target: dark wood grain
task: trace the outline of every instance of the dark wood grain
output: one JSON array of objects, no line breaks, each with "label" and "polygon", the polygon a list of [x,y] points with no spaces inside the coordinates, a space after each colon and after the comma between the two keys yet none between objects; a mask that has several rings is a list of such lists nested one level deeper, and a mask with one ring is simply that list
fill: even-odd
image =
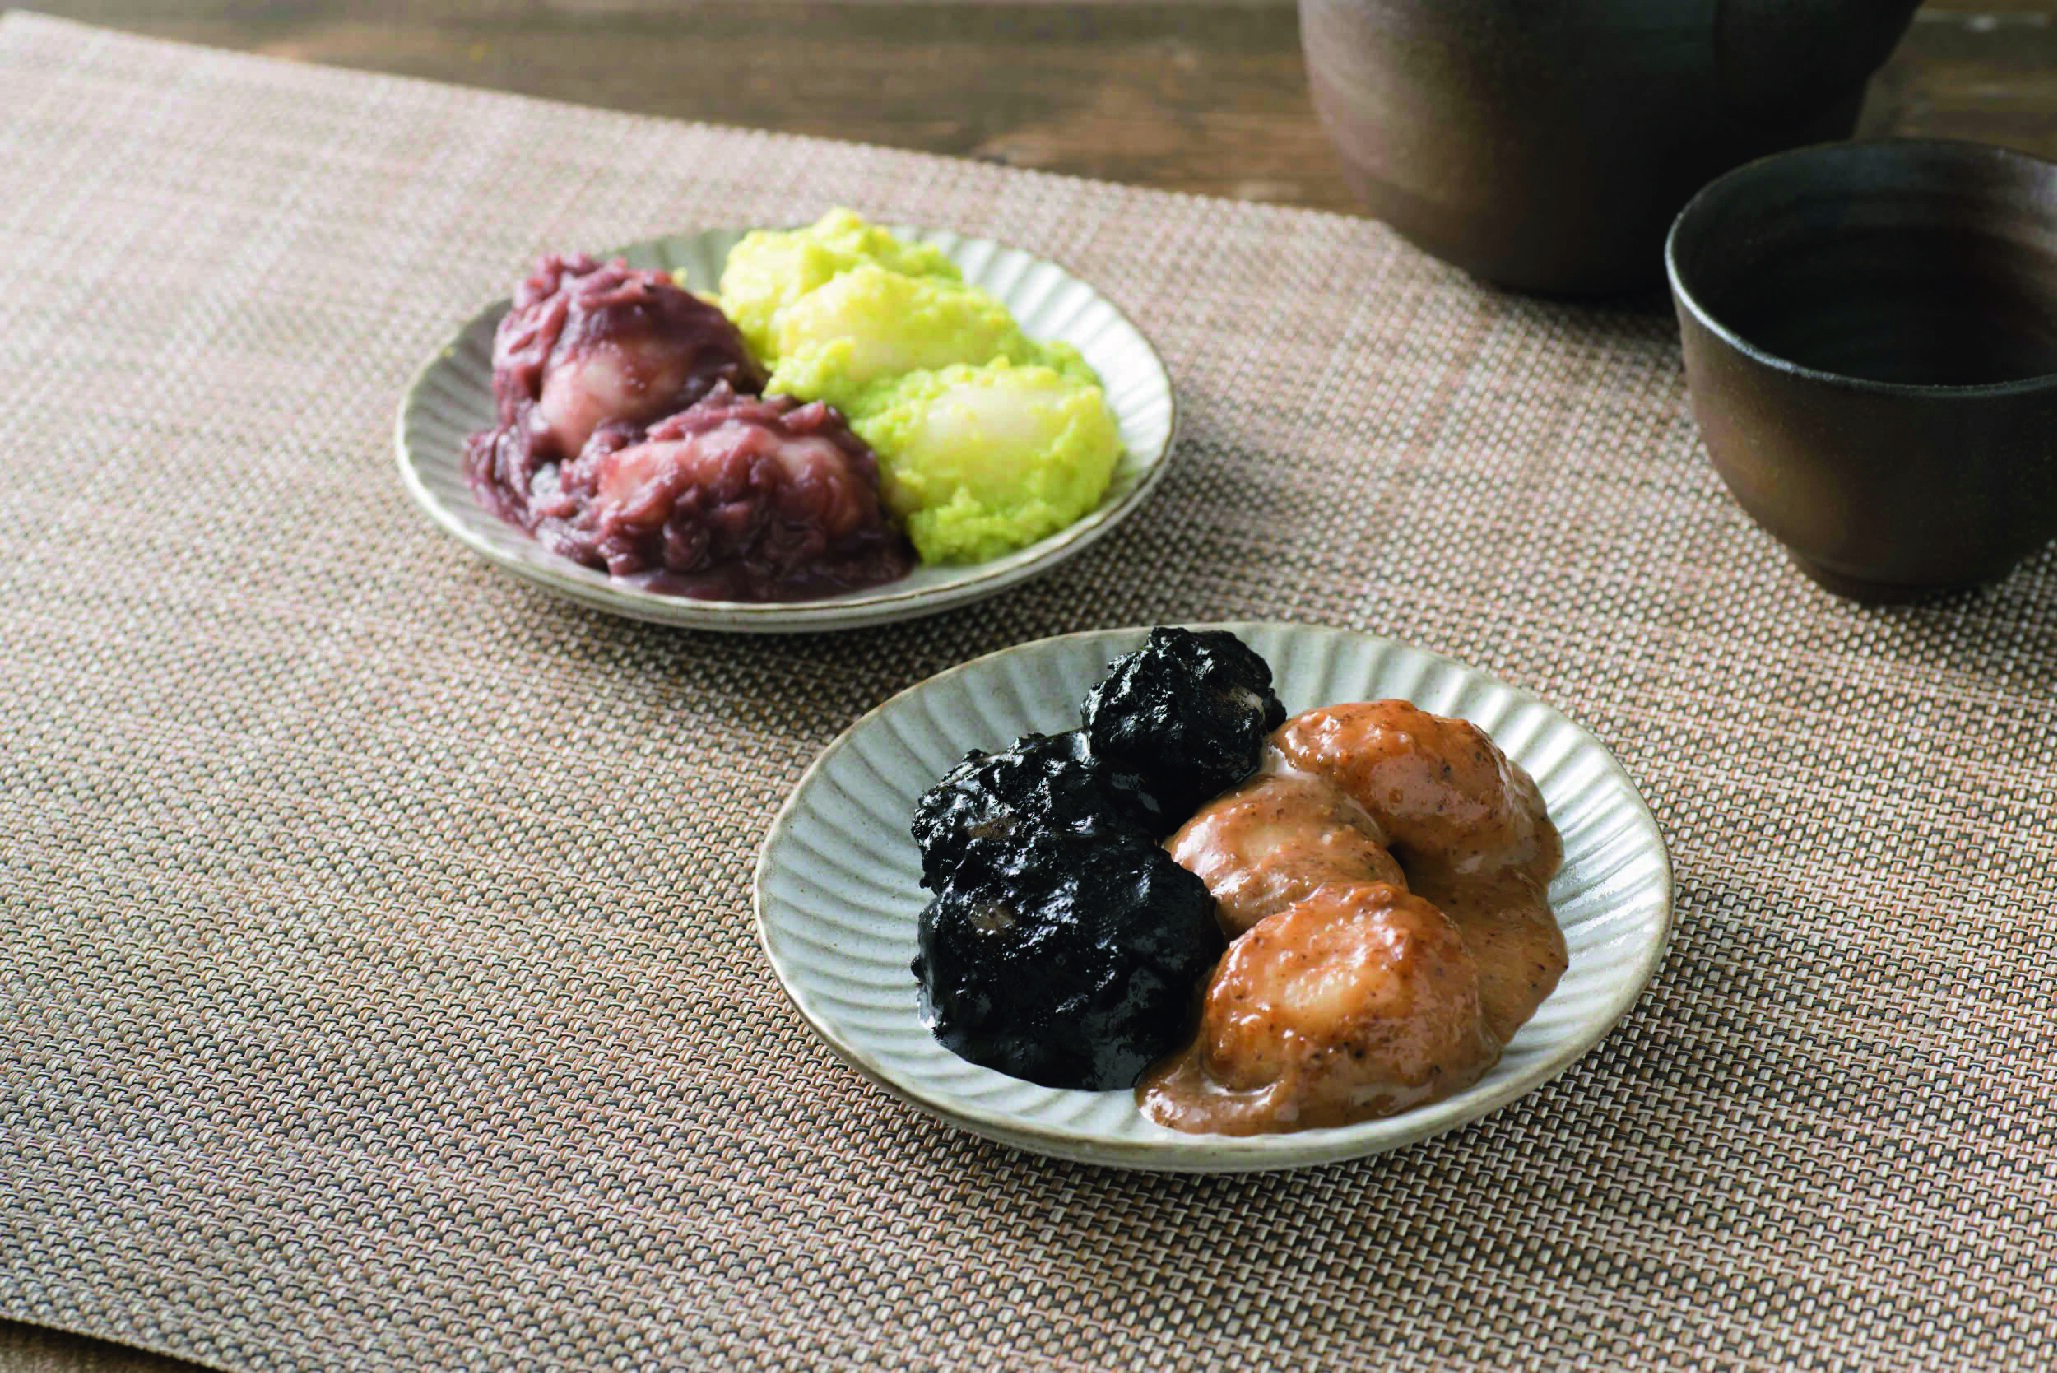
[{"label": "dark wood grain", "polygon": [[[133,31],[301,60],[396,73],[658,115],[867,141],[1177,190],[1348,211],[1353,208],[1308,103],[1291,0],[1063,3],[831,3],[826,0],[570,0],[525,4],[487,0],[42,0],[31,8]],[[1932,0],[1875,84],[1862,127],[1869,133],[1927,134],[1992,141],[2057,158],[2057,0]],[[0,1373],[173,1373],[193,1367],[92,1340],[0,1322]]]},{"label": "dark wood grain", "polygon": [[[1308,103],[1291,0],[1160,3],[837,3],[826,0],[558,0],[554,3],[291,0],[241,4],[226,0],[45,0],[41,8],[133,30],[310,61],[398,73],[653,114],[861,140],[1172,189],[1340,210],[1354,209]],[[2057,0],[2007,0],[2005,16],[1955,4],[1927,9],[1878,83],[1865,128],[1979,138],[2057,155]]]}]

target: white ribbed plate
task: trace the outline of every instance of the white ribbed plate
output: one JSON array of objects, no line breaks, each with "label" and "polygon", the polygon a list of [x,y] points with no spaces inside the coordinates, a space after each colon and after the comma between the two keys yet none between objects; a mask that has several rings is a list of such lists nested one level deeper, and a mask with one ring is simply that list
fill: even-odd
[{"label": "white ribbed plate", "polygon": [[924,894],[908,825],[917,797],[969,749],[996,750],[1026,731],[1058,732],[1078,725],[1078,704],[1115,656],[1141,645],[1147,630],[1096,631],[1037,641],[974,660],[920,683],[863,717],[817,758],[777,816],[760,853],[754,887],[759,937],[784,987],[807,1022],[847,1061],[888,1090],[944,1121],[1006,1144],[1083,1162],[1180,1171],[1247,1171],[1331,1163],[1394,1149],[1470,1122],[1557,1075],[1596,1043],[1634,1003],[1656,969],[1672,923],[1672,873],[1656,823],[1625,772],[1597,740],[1540,700],[1452,660],[1369,635],[1301,625],[1256,623],[1209,626],[1233,630],[1269,661],[1287,710],[1393,697],[1476,722],[1535,777],[1564,840],[1566,861],[1549,894],[1571,950],[1566,976],[1488,1076],[1458,1096],[1396,1117],[1351,1126],[1247,1138],[1187,1135],[1160,1127],[1139,1113],[1129,1092],[1082,1092],[1043,1088],[960,1060],[939,1045],[920,1024],[911,961]]},{"label": "white ribbed plate", "polygon": [[[493,333],[510,302],[499,300],[474,318],[426,364],[406,393],[398,418],[398,463],[408,491],[438,524],[476,553],[509,572],[581,603],[634,618],[710,630],[784,632],[853,628],[927,615],[983,598],[1046,571],[1105,534],[1140,505],[1164,474],[1176,427],[1174,396],[1165,366],[1143,334],[1097,291],[1054,264],[995,242],[934,229],[895,227],[897,236],[938,245],[962,269],[965,280],[999,297],[1032,339],[1072,343],[1100,375],[1126,451],[1099,506],[1071,526],[1023,549],[983,563],[960,566],[920,566],[894,583],[813,601],[772,603],[703,600],[650,592],[556,556],[479,506],[466,484],[461,464],[466,436],[492,423],[491,354]],[[693,289],[714,290],[731,247],[749,230],[728,227],[676,235],[599,255],[625,257],[632,267],[686,272]]]}]

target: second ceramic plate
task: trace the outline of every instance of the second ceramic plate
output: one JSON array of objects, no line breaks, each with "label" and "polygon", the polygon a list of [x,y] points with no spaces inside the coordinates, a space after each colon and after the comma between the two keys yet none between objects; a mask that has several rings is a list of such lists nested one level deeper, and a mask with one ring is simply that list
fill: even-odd
[{"label": "second ceramic plate", "polygon": [[963,1061],[942,1048],[921,1024],[910,962],[925,896],[908,824],[917,797],[969,749],[994,750],[1025,732],[1076,728],[1079,704],[1113,658],[1142,644],[1145,629],[1080,633],[1031,643],[964,664],[903,692],[857,722],[811,766],[775,820],[759,857],[755,888],[759,936],[783,985],[806,1021],[849,1063],[886,1089],[950,1124],[1023,1149],[1099,1164],[1182,1171],[1247,1171],[1329,1163],[1393,1149],[1472,1121],[1556,1076],[1596,1043],[1635,1002],[1657,966],[1672,924],[1672,885],[1668,858],[1655,821],[1626,773],[1593,736],[1535,697],[1452,660],[1370,635],[1290,624],[1224,624],[1267,658],[1289,712],[1333,703],[1398,697],[1478,724],[1534,776],[1564,840],[1565,863],[1549,892],[1571,951],[1567,974],[1490,1074],[1464,1093],[1400,1116],[1344,1127],[1247,1138],[1180,1134],[1156,1125],[1138,1112],[1131,1093],[1065,1091],[1036,1086]]},{"label": "second ceramic plate", "polygon": [[[855,628],[936,613],[995,593],[1052,568],[1108,532],[1143,501],[1164,473],[1175,433],[1175,402],[1164,364],[1141,332],[1098,292],[1060,267],[1018,249],[941,230],[895,227],[899,236],[938,245],[962,270],[965,281],[998,296],[1032,338],[1071,343],[1099,373],[1126,449],[1100,505],[1071,526],[1011,554],[968,566],[919,566],[897,582],[813,601],[761,603],[701,600],[643,590],[557,556],[480,506],[464,481],[463,452],[468,435],[493,423],[491,351],[494,331],[509,305],[502,299],[476,316],[424,367],[402,402],[397,435],[399,469],[409,492],[436,523],[482,557],[516,576],[574,600],[625,616],[707,630],[781,632]],[[683,272],[692,289],[713,290],[731,249],[747,229],[708,229],[629,246],[601,256],[622,256],[634,267]]]}]

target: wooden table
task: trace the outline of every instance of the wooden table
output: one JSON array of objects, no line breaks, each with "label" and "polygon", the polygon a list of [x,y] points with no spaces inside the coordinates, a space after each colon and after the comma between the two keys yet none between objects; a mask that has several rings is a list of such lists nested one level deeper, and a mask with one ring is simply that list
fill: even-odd
[{"label": "wooden table", "polygon": [[[212,45],[667,116],[868,141],[1150,186],[1345,211],[1353,208],[1307,100],[1292,0],[1217,0],[991,3],[795,0],[570,0],[522,5],[505,0],[222,0],[42,0],[33,7],[80,20]],[[1872,89],[1863,130],[1999,142],[2057,159],[2057,0],[1932,0]],[[96,1341],[0,1322],[0,1373],[173,1373],[193,1366]]]}]

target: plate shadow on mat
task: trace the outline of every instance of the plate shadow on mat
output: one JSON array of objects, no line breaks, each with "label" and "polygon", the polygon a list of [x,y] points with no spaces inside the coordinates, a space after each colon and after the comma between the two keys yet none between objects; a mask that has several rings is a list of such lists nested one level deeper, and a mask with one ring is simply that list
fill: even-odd
[{"label": "plate shadow on mat", "polygon": [[[464,574],[476,579],[472,615],[492,626],[515,654],[533,653],[538,667],[585,672],[594,687],[698,699],[740,717],[782,722],[823,743],[868,709],[901,690],[960,662],[1036,638],[1097,627],[1268,616],[1334,622],[1347,613],[1348,597],[1310,606],[1303,595],[1280,596],[1252,578],[1219,576],[1218,569],[1242,566],[1268,539],[1263,511],[1290,509],[1290,493],[1243,474],[1272,468],[1273,462],[1244,458],[1213,462],[1204,443],[1185,435],[1158,494],[1121,527],[1042,577],[971,604],[892,624],[829,632],[735,635],[630,620],[529,587],[472,558]],[[1310,563],[1310,582],[1323,570]]]},{"label": "plate shadow on mat", "polygon": [[[1456,1281],[1449,1263],[1461,1251],[1464,1272],[1545,1274],[1618,1270],[1623,1255],[1597,1237],[1626,1205],[1669,1227],[1684,1214],[1758,1215],[1761,1147],[1799,1101],[1813,1128],[1861,1128],[1879,1095],[1920,1083],[1947,1090],[1948,1066],[1905,1054],[1881,1056],[1876,1074],[1823,1075],[1824,1044],[1807,1025],[1821,1007],[1795,1000],[1794,969],[1811,970],[1809,999],[1832,995],[1837,982],[1860,976],[1863,950],[1826,932],[1819,937],[1775,923],[1766,910],[1769,893],[1686,884],[1679,932],[1645,1000],[1593,1056],[1538,1092],[1474,1124],[1400,1151],[1293,1174],[1194,1175],[1117,1172],[1027,1155],[938,1126],[922,1133],[908,1184],[943,1217],[992,1216],[995,1197],[1007,1197],[1007,1215],[977,1223],[1001,1228],[1019,1263],[1093,1286],[1096,1309],[1111,1313],[1162,1311],[1167,1292],[1189,1292],[1197,1309],[1303,1276],[1306,1267],[1352,1278],[1354,1301],[1443,1287],[1454,1320],[1498,1302],[1491,1284]],[[1769,1269],[1730,1278],[1775,1305],[1788,1295],[1788,1279]],[[1832,1210],[1840,1193],[1862,1194],[1863,1177],[1819,1179],[1821,1194],[1805,1204]],[[1692,1257],[1653,1255],[1651,1281],[1664,1285],[1671,1264],[1691,1272]],[[1455,1213],[1441,1203],[1477,1196],[1482,1181],[1500,1191]],[[1283,1306],[1257,1309],[1256,1326],[1295,1319]],[[1515,1223],[1538,1214],[1556,1218],[1546,1228]]]},{"label": "plate shadow on mat", "polygon": [[194,1373],[202,1366],[98,1338],[0,1319],[0,1369],[8,1373]]}]

